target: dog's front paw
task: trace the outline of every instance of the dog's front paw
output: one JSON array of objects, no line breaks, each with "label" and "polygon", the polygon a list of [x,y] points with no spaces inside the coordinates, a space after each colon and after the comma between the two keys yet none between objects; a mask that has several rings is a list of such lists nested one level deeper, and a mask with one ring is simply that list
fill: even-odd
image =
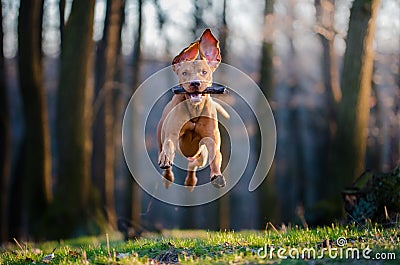
[{"label": "dog's front paw", "polygon": [[212,180],[210,180],[213,186],[217,188],[222,188],[226,186],[226,181],[223,175],[215,175],[210,179]]},{"label": "dog's front paw", "polygon": [[158,163],[161,169],[167,169],[171,167],[172,166],[172,162],[171,161],[168,157],[165,152],[162,151],[159,155]]}]

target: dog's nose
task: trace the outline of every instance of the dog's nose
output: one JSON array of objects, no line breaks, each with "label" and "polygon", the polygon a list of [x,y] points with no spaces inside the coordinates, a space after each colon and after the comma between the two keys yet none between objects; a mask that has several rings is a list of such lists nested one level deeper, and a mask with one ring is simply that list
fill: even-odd
[{"label": "dog's nose", "polygon": [[198,81],[191,81],[190,84],[190,86],[195,87],[199,87],[200,86],[200,82]]}]

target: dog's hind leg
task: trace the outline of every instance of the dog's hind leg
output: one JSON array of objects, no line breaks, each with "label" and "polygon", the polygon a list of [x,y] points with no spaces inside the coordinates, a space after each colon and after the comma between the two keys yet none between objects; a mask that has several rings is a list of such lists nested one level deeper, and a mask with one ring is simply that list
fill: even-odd
[{"label": "dog's hind leg", "polygon": [[203,144],[202,144],[199,149],[199,150],[193,157],[189,157],[188,160],[189,160],[188,167],[188,173],[186,178],[184,184],[187,188],[189,191],[193,191],[194,187],[195,186],[196,186],[198,180],[196,176],[196,170],[200,167],[204,167],[206,163],[208,155],[208,151],[205,145]]},{"label": "dog's hind leg", "polygon": [[[185,180],[184,184],[188,191],[193,191],[195,186],[196,186],[198,180],[196,176],[196,168],[192,169],[188,169],[187,176]],[[190,165],[190,162],[189,163]]]},{"label": "dog's hind leg", "polygon": [[171,184],[172,183],[174,182],[174,175],[172,171],[172,167],[168,167],[170,168],[165,169],[162,175],[164,179],[164,184],[167,189]]},{"label": "dog's hind leg", "polygon": [[203,138],[202,140],[206,146],[210,154],[210,180],[213,186],[217,188],[220,188],[225,187],[226,183],[225,177],[222,175],[220,170],[222,161],[222,156],[220,150],[220,138],[219,133],[215,134],[214,138],[208,137]]}]

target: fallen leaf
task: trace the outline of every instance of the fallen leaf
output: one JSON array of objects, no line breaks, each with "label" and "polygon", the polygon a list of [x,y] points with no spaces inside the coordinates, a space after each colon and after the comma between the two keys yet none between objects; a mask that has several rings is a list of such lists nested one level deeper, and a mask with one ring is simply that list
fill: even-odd
[{"label": "fallen leaf", "polygon": [[131,256],[131,253],[117,253],[116,256],[117,259],[121,259]]},{"label": "fallen leaf", "polygon": [[46,263],[48,263],[54,259],[55,255],[56,254],[53,253],[49,254],[45,256],[44,256],[42,261]]}]

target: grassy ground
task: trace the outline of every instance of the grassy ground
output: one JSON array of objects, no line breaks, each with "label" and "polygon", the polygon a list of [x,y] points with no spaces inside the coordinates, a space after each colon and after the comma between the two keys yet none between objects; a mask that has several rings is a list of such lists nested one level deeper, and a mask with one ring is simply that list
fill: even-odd
[{"label": "grassy ground", "polygon": [[[57,242],[46,242],[38,244],[19,242],[0,248],[0,264],[162,264],[166,263],[193,264],[399,264],[400,258],[400,227],[386,229],[375,227],[363,228],[331,226],[314,229],[285,228],[278,230],[274,229],[266,231],[217,232],[177,230],[165,231],[162,235],[154,234],[149,234],[137,240],[123,241],[121,235],[115,235],[108,240],[106,235],[99,237],[87,237]],[[359,259],[356,259],[358,251]]]}]

